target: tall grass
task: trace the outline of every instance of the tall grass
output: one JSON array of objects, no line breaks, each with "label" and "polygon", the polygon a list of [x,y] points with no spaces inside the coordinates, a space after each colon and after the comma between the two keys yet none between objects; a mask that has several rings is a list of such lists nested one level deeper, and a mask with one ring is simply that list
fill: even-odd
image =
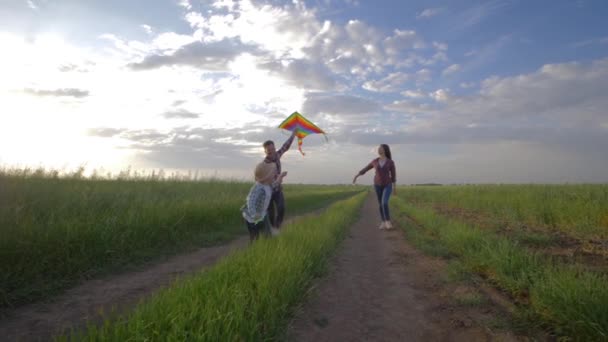
[{"label": "tall grass", "polygon": [[459,207],[486,213],[501,220],[521,223],[541,228],[545,227],[558,230],[579,238],[593,238],[604,239],[608,238],[608,185],[590,184],[586,185],[478,185],[456,186],[426,187],[411,187],[399,194],[404,199],[421,204],[446,204],[453,207]]},{"label": "tall grass", "polygon": [[91,326],[85,333],[71,335],[72,339],[86,341],[124,341],[131,340],[164,341],[266,341],[281,339],[295,304],[301,301],[310,285],[311,280],[322,271],[327,257],[342,239],[349,226],[355,219],[364,198],[364,193],[350,199],[336,203],[320,216],[302,219],[290,226],[277,238],[257,241],[249,248],[231,255],[206,272],[176,283],[170,288],[141,304],[128,317],[108,319],[102,327]]},{"label": "tall grass", "polygon": [[[252,183],[213,180],[197,181],[129,179],[124,180],[92,179],[73,177],[68,178],[0,173],[0,309],[39,299],[75,284],[79,280],[168,254],[225,241],[245,232],[239,210]],[[314,209],[360,190],[346,187],[322,189],[293,186],[285,188],[287,201],[301,212]]]},{"label": "tall grass", "polygon": [[397,197],[393,202],[400,212],[412,216],[421,226],[409,224],[404,225],[408,234],[414,236],[413,242],[424,247],[428,251],[439,250],[459,258],[470,271],[483,275],[492,282],[507,291],[524,306],[529,306],[539,318],[559,334],[565,334],[577,339],[588,340],[603,340],[608,338],[608,277],[584,271],[570,266],[555,264],[550,260],[519,246],[516,242],[492,232],[472,227],[458,221],[439,216],[429,209],[416,207]]}]

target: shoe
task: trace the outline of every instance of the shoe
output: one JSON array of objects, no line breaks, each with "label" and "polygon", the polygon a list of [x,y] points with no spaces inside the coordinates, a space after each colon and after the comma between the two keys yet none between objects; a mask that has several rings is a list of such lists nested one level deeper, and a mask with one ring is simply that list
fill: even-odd
[{"label": "shoe", "polygon": [[280,234],[280,230],[277,228],[271,227],[271,234],[272,236],[276,236]]},{"label": "shoe", "polygon": [[379,225],[379,229],[381,230],[386,229],[386,226],[384,221]]},{"label": "shoe", "polygon": [[389,221],[385,221],[385,225],[386,229],[393,229],[392,223]]}]

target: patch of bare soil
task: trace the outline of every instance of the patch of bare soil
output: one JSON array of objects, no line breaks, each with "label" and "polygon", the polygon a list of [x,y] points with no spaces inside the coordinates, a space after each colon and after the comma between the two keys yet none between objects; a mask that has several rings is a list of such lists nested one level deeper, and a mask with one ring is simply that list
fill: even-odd
[{"label": "patch of bare soil", "polygon": [[88,281],[46,302],[32,304],[21,307],[10,313],[0,321],[0,340],[5,341],[47,341],[56,335],[66,333],[73,329],[84,328],[88,322],[96,324],[103,320],[104,314],[112,311],[123,312],[160,289],[169,285],[179,277],[190,275],[212,265],[219,259],[227,255],[234,250],[242,248],[248,244],[248,236],[244,236],[224,245],[199,249],[191,253],[176,256],[137,272],[131,272],[101,279]]},{"label": "patch of bare soil", "polygon": [[311,291],[310,298],[296,313],[285,336],[288,341],[514,341],[526,339],[503,329],[493,329],[489,327],[490,323],[502,320],[509,314],[474,286],[446,282],[447,265],[444,260],[427,256],[416,250],[406,241],[402,229],[378,230],[379,219],[378,209],[374,197],[370,195],[362,209],[361,219],[353,225],[349,234],[330,263],[328,274],[325,278],[319,280]]}]

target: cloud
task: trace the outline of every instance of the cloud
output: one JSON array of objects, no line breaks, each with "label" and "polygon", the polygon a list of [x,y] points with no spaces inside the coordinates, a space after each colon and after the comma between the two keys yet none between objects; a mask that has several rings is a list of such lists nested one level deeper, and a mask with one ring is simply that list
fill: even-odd
[{"label": "cloud", "polygon": [[391,111],[399,112],[409,114],[416,114],[425,113],[435,110],[430,104],[426,103],[422,103],[414,102],[410,100],[397,100],[385,106],[384,108]]},{"label": "cloud", "polygon": [[430,94],[430,97],[434,99],[435,101],[440,102],[444,102],[448,101],[451,97],[448,89],[439,89],[434,92]]},{"label": "cloud", "polygon": [[301,59],[299,60],[294,60],[276,61],[261,63],[257,66],[263,69],[268,70],[273,74],[277,75],[288,81],[290,85],[309,90],[335,90],[338,84],[331,71],[323,65]]},{"label": "cloud", "polygon": [[411,98],[422,98],[426,97],[426,94],[425,94],[419,90],[414,91],[410,90],[406,90],[406,91],[401,92],[402,95]]},{"label": "cloud", "polygon": [[458,64],[453,64],[446,68],[442,71],[442,75],[446,76],[454,74],[458,72],[462,69],[460,65]]},{"label": "cloud", "polygon": [[301,49],[308,45],[312,38],[322,30],[323,25],[316,17],[314,10],[309,10],[303,2],[295,2],[279,6],[274,6],[265,2],[246,0],[235,2],[216,2],[203,13],[189,12],[185,18],[205,41],[218,41],[224,39],[233,39],[238,37],[243,43],[258,46],[262,49],[269,52],[275,56],[281,56],[287,58],[303,58]]},{"label": "cloud", "polygon": [[159,68],[166,66],[172,66],[181,65],[190,66],[206,70],[223,71],[228,69],[228,64],[238,56],[243,53],[257,51],[254,47],[240,43],[237,39],[225,39],[221,41],[208,43],[200,42],[194,42],[181,47],[172,54],[168,55],[154,54],[146,56],[141,62],[128,64],[134,70],[147,70]]},{"label": "cloud", "polygon": [[192,5],[191,5],[189,0],[178,0],[178,5],[186,9],[186,10],[190,10],[192,9]]},{"label": "cloud", "polygon": [[472,88],[476,86],[476,82],[461,82],[460,85],[461,88],[468,89]]},{"label": "cloud", "polygon": [[151,26],[146,24],[143,24],[139,26],[145,31],[143,32],[145,32],[150,35],[151,34],[153,33],[152,27]]},{"label": "cloud", "polygon": [[162,114],[163,117],[169,119],[188,119],[199,118],[200,116],[201,115],[186,110],[184,109],[180,109],[176,110],[168,111]]},{"label": "cloud", "polygon": [[606,115],[601,106],[608,104],[605,94],[608,87],[608,59],[601,59],[588,64],[576,63],[548,64],[533,73],[504,78],[494,77],[486,79],[481,82],[479,94],[475,96],[455,98],[449,101],[451,110],[460,113],[475,113],[476,117],[490,118],[519,118],[531,120],[535,118],[544,117],[561,123],[594,119],[598,119]]},{"label": "cloud", "polygon": [[427,82],[431,81],[432,77],[432,71],[428,69],[424,68],[416,72],[415,75],[416,83],[419,84],[427,83]]},{"label": "cloud", "polygon": [[53,97],[67,97],[80,98],[84,98],[89,96],[89,91],[73,88],[66,88],[49,90],[43,89],[24,88],[22,92],[32,95],[42,97],[50,96]]},{"label": "cloud", "polygon": [[88,129],[87,133],[89,136],[106,137],[112,137],[117,136],[128,130],[121,128],[115,128],[99,127],[97,128],[92,128]]},{"label": "cloud", "polygon": [[[423,114],[414,120],[407,120],[393,126],[394,141],[402,143],[455,144],[495,143],[507,141],[538,144],[561,153],[583,153],[589,156],[601,156],[608,147],[608,122],[605,111],[608,106],[608,99],[605,95],[608,85],[608,58],[585,64],[577,63],[546,64],[533,73],[505,77],[491,77],[482,81],[478,93],[460,97],[444,89],[440,89],[428,95],[434,102],[415,102],[411,100],[399,100],[386,105],[385,109],[408,114]],[[418,101],[425,99],[413,98]]]},{"label": "cloud", "polygon": [[309,94],[308,94],[303,105],[303,113],[314,115],[322,113],[341,116],[353,116],[369,114],[379,111],[381,107],[377,102],[356,96],[344,95]]},{"label": "cloud", "polygon": [[[278,131],[272,127],[251,125],[247,128],[233,129],[212,129],[196,127],[179,127],[168,130],[149,129],[97,128],[89,129],[89,135],[110,138],[119,138],[127,142],[124,148],[136,151],[134,161],[135,167],[150,168],[177,169],[201,169],[214,171],[230,170],[230,173],[242,175],[242,170],[248,165],[254,166],[255,161],[263,157],[262,142],[269,139],[279,140]],[[248,170],[245,174],[249,174]]]},{"label": "cloud", "polygon": [[390,55],[396,55],[401,51],[405,49],[421,49],[427,46],[424,40],[418,35],[416,31],[412,30],[401,30],[397,29],[393,31],[393,35],[388,37],[384,39],[383,44],[386,48],[386,52]]},{"label": "cloud", "polygon": [[416,16],[417,19],[427,19],[437,15],[445,11],[445,8],[429,8],[425,9]]},{"label": "cloud", "polygon": [[38,10],[39,8],[37,4],[32,0],[27,0],[27,4],[30,9],[34,10]]},{"label": "cloud", "polygon": [[570,46],[574,48],[578,48],[593,45],[603,45],[608,44],[608,36],[603,37],[595,38],[594,38],[581,41],[570,44]]},{"label": "cloud", "polygon": [[[316,9],[307,7],[305,2],[301,1],[277,5],[256,1],[245,0],[237,2],[217,2],[206,12],[191,11],[186,16],[187,21],[197,30],[196,35],[206,42],[230,39],[238,39],[244,44],[254,46],[265,55],[260,63],[264,68],[282,76],[296,86],[301,85],[308,90],[335,90],[344,80],[351,86],[359,86],[372,76],[382,75],[387,69],[397,73],[400,68],[407,68],[423,63],[432,64],[448,60],[445,52],[447,45],[443,43],[433,44],[435,52],[428,49],[430,45],[414,30],[395,30],[387,34],[381,30],[361,20],[350,20],[343,24],[319,19]],[[430,52],[432,56],[424,56]]]},{"label": "cloud", "polygon": [[434,47],[439,51],[447,51],[448,49],[448,44],[440,42],[433,41],[435,42],[431,43],[433,44],[433,48]]},{"label": "cloud", "polygon": [[466,29],[477,25],[487,18],[497,13],[509,5],[508,1],[502,0],[493,0],[472,6],[459,13],[454,15],[454,24],[456,29]]},{"label": "cloud", "polygon": [[376,81],[374,80],[365,82],[362,87],[367,90],[377,92],[396,92],[402,89],[404,83],[409,80],[409,75],[405,73],[401,72],[389,73],[386,77]]}]

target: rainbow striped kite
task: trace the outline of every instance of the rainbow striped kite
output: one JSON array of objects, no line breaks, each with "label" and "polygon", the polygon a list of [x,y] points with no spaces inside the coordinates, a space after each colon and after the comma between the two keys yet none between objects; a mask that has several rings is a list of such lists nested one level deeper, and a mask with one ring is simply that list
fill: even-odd
[{"label": "rainbow striped kite", "polygon": [[291,131],[295,131],[298,139],[298,148],[302,155],[306,155],[302,152],[301,146],[304,138],[310,134],[323,134],[326,140],[325,132],[318,127],[307,119],[301,114],[296,111],[283,121],[278,127],[284,129]]}]

